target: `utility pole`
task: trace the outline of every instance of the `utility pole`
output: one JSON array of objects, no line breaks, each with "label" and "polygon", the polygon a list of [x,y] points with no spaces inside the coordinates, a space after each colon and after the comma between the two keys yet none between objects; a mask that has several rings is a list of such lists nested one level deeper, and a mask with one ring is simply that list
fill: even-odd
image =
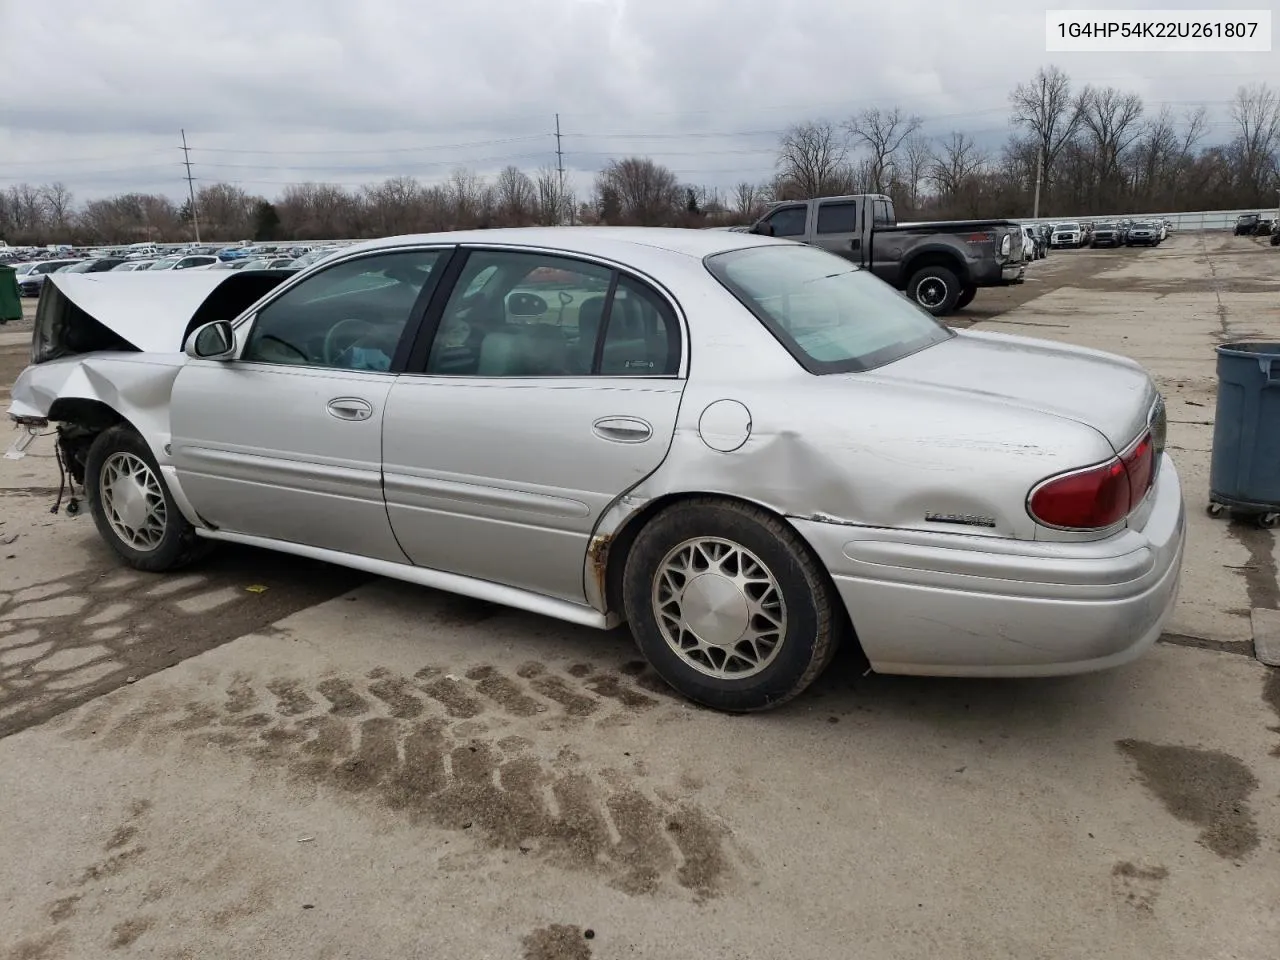
[{"label": "utility pole", "polygon": [[1034,194],[1033,215],[1033,220],[1038,220],[1039,216],[1039,212],[1044,154],[1043,145],[1040,145],[1037,154],[1037,164]]},{"label": "utility pole", "polygon": [[[556,131],[555,129],[559,200],[561,204],[565,203],[566,195],[564,181],[563,151],[561,141],[560,118],[557,112],[555,118]],[[570,225],[574,224],[574,212],[570,204],[569,215]]]},{"label": "utility pole", "polygon": [[188,145],[185,136],[185,129],[182,129],[182,149],[184,153],[184,162],[187,173],[186,179],[188,183],[190,204],[196,243],[200,243],[200,237],[196,204]]}]

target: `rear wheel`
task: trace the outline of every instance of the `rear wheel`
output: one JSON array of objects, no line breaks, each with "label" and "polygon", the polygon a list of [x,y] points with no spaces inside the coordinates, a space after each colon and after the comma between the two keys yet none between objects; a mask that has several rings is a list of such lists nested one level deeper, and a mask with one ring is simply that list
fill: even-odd
[{"label": "rear wheel", "polygon": [[125,562],[140,570],[159,572],[181,568],[204,555],[213,547],[209,541],[202,540],[176,506],[153,455],[143,439],[131,426],[121,424],[104,431],[94,440],[86,459],[85,482],[86,496],[100,535]]},{"label": "rear wheel", "polygon": [[943,316],[954,310],[961,291],[961,285],[955,273],[947,268],[939,266],[929,266],[917,271],[912,277],[907,288],[908,296],[934,316]]},{"label": "rear wheel", "polygon": [[636,641],[651,665],[674,689],[695,702],[730,713],[770,709],[792,699],[812,683],[834,656],[845,621],[830,580],[795,532],[775,516],[749,505],[709,497],[682,502],[660,513],[641,530],[627,558],[623,582],[624,607]]}]

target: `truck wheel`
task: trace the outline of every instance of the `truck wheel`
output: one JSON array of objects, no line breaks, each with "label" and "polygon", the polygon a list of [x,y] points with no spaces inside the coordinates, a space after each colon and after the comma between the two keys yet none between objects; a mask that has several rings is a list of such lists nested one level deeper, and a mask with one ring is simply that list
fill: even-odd
[{"label": "truck wheel", "polygon": [[955,307],[957,310],[962,309],[968,305],[974,298],[976,294],[976,287],[968,286],[963,289],[956,301]]},{"label": "truck wheel", "polygon": [[173,501],[153,455],[141,436],[128,425],[121,424],[104,431],[93,441],[86,459],[85,482],[86,497],[100,535],[123,560],[134,568],[150,572],[163,572],[185,566],[206,554],[213,546],[212,542],[200,538]]},{"label": "truck wheel", "polygon": [[954,272],[944,267],[930,266],[917,271],[912,277],[907,288],[908,296],[934,316],[945,316],[954,310],[961,292],[961,285]]},{"label": "truck wheel", "polygon": [[634,637],[646,659],[666,682],[689,699],[714,709],[737,713],[770,709],[788,701],[809,686],[833,658],[845,625],[841,603],[826,573],[794,531],[780,519],[756,507],[714,498],[697,498],[667,508],[643,527],[626,558],[623,583],[624,606]]}]

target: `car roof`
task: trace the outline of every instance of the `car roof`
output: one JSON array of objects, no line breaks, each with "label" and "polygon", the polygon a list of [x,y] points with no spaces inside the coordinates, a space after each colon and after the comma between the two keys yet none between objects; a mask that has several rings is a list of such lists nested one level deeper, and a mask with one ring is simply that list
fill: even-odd
[{"label": "car roof", "polygon": [[537,227],[458,231],[390,237],[353,245],[343,249],[343,253],[362,252],[429,243],[462,244],[492,244],[551,248],[569,252],[598,255],[625,262],[643,251],[635,248],[650,248],[699,259],[712,254],[749,247],[786,244],[790,241],[743,233],[676,228],[650,227],[567,227]]}]

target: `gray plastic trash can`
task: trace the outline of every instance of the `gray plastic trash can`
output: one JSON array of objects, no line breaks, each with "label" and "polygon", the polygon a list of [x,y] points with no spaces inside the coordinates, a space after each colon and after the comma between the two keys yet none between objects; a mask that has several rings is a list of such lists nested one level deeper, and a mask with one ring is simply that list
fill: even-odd
[{"label": "gray plastic trash can", "polygon": [[1218,387],[1211,463],[1209,512],[1216,517],[1226,510],[1252,518],[1265,528],[1280,524],[1280,342],[1223,344],[1217,348]]}]

